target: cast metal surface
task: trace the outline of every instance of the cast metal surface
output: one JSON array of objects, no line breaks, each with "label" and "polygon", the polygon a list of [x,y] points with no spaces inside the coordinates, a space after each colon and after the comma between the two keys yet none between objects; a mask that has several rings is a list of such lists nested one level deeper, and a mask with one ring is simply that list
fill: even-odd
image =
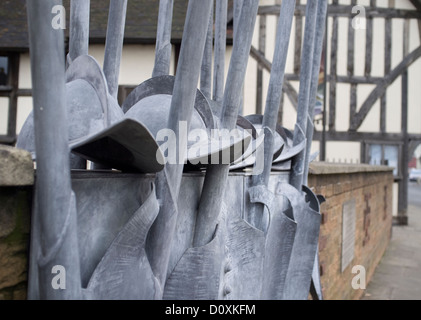
[{"label": "cast metal surface", "polygon": [[71,0],[70,17],[69,47],[68,61],[70,63],[78,57],[82,55],[87,55],[89,47],[89,22],[90,4],[90,0]]},{"label": "cast metal surface", "polygon": [[159,0],[159,9],[157,29],[156,45],[155,54],[155,62],[152,77],[164,75],[168,75],[170,70],[171,54],[171,42],[172,20],[174,0]]},{"label": "cast metal surface", "polygon": [[104,59],[104,73],[107,80],[110,95],[115,99],[117,98],[118,88],[118,82],[124,35],[127,6],[127,0],[110,0],[108,23]]},{"label": "cast metal surface", "polygon": [[[17,146],[30,150],[37,165],[37,185],[31,237],[31,250],[28,295],[32,299],[306,299],[311,291],[314,298],[322,299],[317,255],[320,224],[320,199],[306,186],[312,134],[312,118],[320,59],[323,30],[314,30],[324,25],[327,1],[308,1],[297,121],[294,134],[276,123],[281,96],[292,21],[296,0],[284,0],[281,7],[269,88],[264,116],[238,117],[242,103],[242,93],[259,1],[234,0],[234,44],[226,84],[224,78],[228,0],[215,0],[215,15],[213,1],[189,1],[176,76],[169,76],[173,0],[160,0],[153,76],[135,88],[120,107],[116,101],[127,1],[110,0],[104,68],[88,55],[89,1],[72,0],[70,51],[65,69],[63,32],[52,29],[48,19],[44,19],[60,1],[54,0],[27,0],[34,97],[34,111],[25,122]],[[177,142],[176,163],[166,163],[159,132],[164,129],[172,130]],[[51,285],[51,269],[55,264],[66,267],[67,290],[54,290]],[[209,134],[202,153],[193,153],[195,143],[186,139],[193,129],[200,129]],[[235,128],[247,133],[225,143],[213,130]],[[86,159],[95,162],[96,166],[117,169],[113,171],[77,170]],[[228,149],[230,155],[228,163],[209,163]],[[216,52],[212,75],[212,49]],[[71,151],[79,157],[68,157]],[[215,40],[213,49],[213,31],[215,27]]]},{"label": "cast metal surface", "polygon": [[[29,38],[31,50],[31,70],[34,93],[34,124],[35,146],[37,157],[37,175],[35,200],[36,204],[35,215],[35,222],[32,228],[32,240],[39,240],[38,245],[32,245],[33,251],[31,257],[30,268],[33,275],[29,289],[30,297],[45,299],[75,299],[81,296],[81,291],[78,244],[78,240],[76,236],[76,216],[75,197],[71,187],[69,158],[68,131],[63,129],[67,124],[66,104],[65,99],[66,95],[64,59],[64,35],[62,30],[54,30],[51,26],[51,21],[44,18],[50,15],[52,6],[61,4],[61,1],[39,1],[27,1],[27,9],[29,28]],[[58,291],[51,286],[51,269],[58,263],[67,269],[67,289]]]}]

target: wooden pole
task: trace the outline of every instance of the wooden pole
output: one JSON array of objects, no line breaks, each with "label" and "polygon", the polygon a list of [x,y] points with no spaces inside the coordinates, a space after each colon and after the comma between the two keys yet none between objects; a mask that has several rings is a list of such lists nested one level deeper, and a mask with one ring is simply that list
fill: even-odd
[{"label": "wooden pole", "polygon": [[[401,165],[401,171],[402,179],[399,184],[398,207],[398,223],[401,225],[407,225],[408,223],[407,211],[408,203],[408,164],[409,160],[408,149],[409,144],[408,127],[408,72],[406,68],[402,75],[402,104],[401,123],[403,139],[403,142],[400,167]],[[406,57],[409,52],[409,21],[407,18],[404,23],[403,38],[403,56]]]}]

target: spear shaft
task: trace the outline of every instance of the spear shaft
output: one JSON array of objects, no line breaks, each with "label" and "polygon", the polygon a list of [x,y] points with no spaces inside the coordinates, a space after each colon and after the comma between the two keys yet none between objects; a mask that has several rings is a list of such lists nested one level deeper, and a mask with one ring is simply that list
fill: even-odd
[{"label": "spear shaft", "polygon": [[317,19],[316,24],[316,30],[313,61],[312,76],[310,94],[310,98],[307,125],[306,140],[307,138],[307,148],[305,156],[304,169],[303,184],[307,184],[308,176],[309,164],[309,160],[311,149],[311,144],[313,139],[314,127],[313,121],[314,119],[314,111],[317,95],[319,74],[320,70],[321,58],[323,46],[323,42],[325,33],[326,18],[327,10],[327,0],[319,0],[318,3]]},{"label": "spear shaft", "polygon": [[[313,64],[314,46],[314,42],[316,31],[316,24],[318,1],[308,1],[306,7],[306,19],[302,54],[301,59],[300,82],[300,86],[298,100],[297,116],[296,129],[294,133],[294,145],[299,144],[299,138],[298,127],[306,134],[307,126],[310,96],[310,89],[311,85]],[[301,190],[303,180],[305,164],[305,156],[306,148],[293,158],[290,182],[297,190]]]},{"label": "spear shaft", "polygon": [[173,6],[174,0],[160,0],[159,5],[159,9],[157,30],[157,34],[155,54],[155,62],[152,77],[164,75],[168,75],[170,71],[171,55],[171,34],[172,28]]},{"label": "spear shaft", "polygon": [[224,78],[226,43],[227,21],[227,0],[219,0],[216,2],[215,25],[215,50],[214,67],[213,90],[213,100],[219,103],[222,103],[224,90]]},{"label": "spear shaft", "polygon": [[[37,259],[39,270],[39,293],[41,299],[80,299],[81,295],[80,269],[76,230],[76,214],[71,187],[66,104],[64,45],[64,37],[63,30],[55,30],[52,26],[50,17],[53,7],[62,5],[62,0],[27,0],[27,9],[31,65],[31,72],[33,87],[35,143],[37,159],[36,202],[36,217],[39,228],[37,237],[40,247],[30,254],[39,253],[33,258]],[[51,273],[54,265],[60,265],[64,267],[66,272],[66,290],[53,290],[51,282]]]},{"label": "spear shaft", "polygon": [[[241,9],[243,5],[244,1],[245,0],[233,0],[234,2],[234,6],[233,11],[234,9],[233,16],[233,37],[234,41],[236,40],[240,16],[241,14]],[[238,114],[241,115],[243,114],[244,102],[244,98],[243,91],[244,93],[244,88],[242,88],[240,100],[239,104],[239,109]],[[217,115],[220,116],[220,114]]]},{"label": "spear shaft", "polygon": [[69,49],[69,55],[72,62],[79,56],[88,54],[89,40],[89,22],[90,4],[90,0],[72,0],[71,3],[70,16]]},{"label": "spear shaft", "polygon": [[209,18],[206,40],[203,57],[202,62],[200,80],[200,88],[205,97],[209,99],[211,98],[212,74],[211,67],[212,69],[212,62],[213,40],[213,0],[210,0],[211,4],[211,10]]},{"label": "spear shaft", "polygon": [[118,88],[118,82],[120,69],[120,65],[123,45],[125,24],[127,7],[127,0],[111,0],[110,2],[108,23],[107,30],[105,50],[104,63],[103,70],[108,84],[109,94],[117,100]]},{"label": "spear shaft", "polygon": [[[237,121],[241,93],[244,81],[251,44],[258,8],[259,0],[251,0],[249,1],[244,1],[238,23],[238,28],[234,42],[233,50],[229,68],[222,106],[221,128],[230,130],[234,129]],[[199,246],[204,245],[211,240],[221,208],[229,171],[229,164],[212,164],[208,166],[200,200],[193,242],[193,246]]]},{"label": "spear shaft", "polygon": [[[265,131],[264,144],[264,166],[262,174],[252,176],[252,186],[263,185],[267,186],[269,181],[273,158],[274,139],[273,135],[276,129],[277,117],[281,100],[283,82],[285,73],[285,69],[287,57],[292,24],[295,8],[296,0],[284,0],[282,4],[277,28],[276,41],[270,78],[262,127]],[[253,223],[256,228],[263,229],[261,225],[264,207],[262,203],[255,203],[251,205],[249,221]]]},{"label": "spear shaft", "polygon": [[[90,0],[72,0],[70,10],[70,20],[69,43],[68,63],[70,63],[78,57],[82,55],[88,55],[89,49],[89,28]],[[74,154],[70,154],[70,165],[72,169],[86,169],[86,160]]]},{"label": "spear shaft", "polygon": [[[171,103],[168,124],[168,129],[175,133],[180,150],[178,154],[183,157],[175,164],[166,163],[165,170],[157,174],[157,198],[162,200],[159,213],[148,235],[147,250],[152,269],[163,289],[166,279],[169,259],[171,252],[171,243],[174,236],[178,212],[176,206],[183,172],[184,160],[183,156],[186,152],[187,131],[193,112],[205,42],[208,24],[202,21],[208,21],[211,9],[210,2],[189,0],[178,64]],[[183,123],[187,126],[187,130],[178,130]]]},{"label": "spear shaft", "polygon": [[[310,103],[308,115],[308,120],[306,136],[307,142],[307,147],[304,164],[305,165],[304,170],[303,184],[307,185],[308,180],[309,160],[311,149],[311,145],[313,137],[314,129],[313,121],[314,117],[314,107],[315,107],[318,84],[322,51],[323,47],[323,41],[325,33],[327,9],[328,5],[327,0],[320,0],[318,3],[318,7],[316,25],[316,30],[313,61],[312,78],[310,93]],[[319,257],[318,253],[319,249],[317,245],[317,247],[312,274],[312,280],[311,285],[314,290],[313,294],[315,294],[320,301],[323,297],[320,280],[319,269]]]}]

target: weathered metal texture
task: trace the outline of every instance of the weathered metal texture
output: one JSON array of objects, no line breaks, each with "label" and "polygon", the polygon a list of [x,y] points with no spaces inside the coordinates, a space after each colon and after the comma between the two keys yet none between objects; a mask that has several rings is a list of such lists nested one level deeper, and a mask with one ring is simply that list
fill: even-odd
[{"label": "weathered metal texture", "polygon": [[[36,251],[32,253],[30,270],[37,275],[39,279],[33,278],[29,293],[29,298],[54,299],[75,299],[81,295],[80,271],[76,219],[75,199],[71,188],[70,179],[68,136],[68,130],[64,129],[67,123],[65,85],[64,35],[62,30],[57,31],[51,28],[51,21],[44,18],[51,14],[51,8],[55,5],[62,5],[61,1],[27,0],[27,9],[29,28],[29,37],[31,52],[31,70],[34,93],[34,114],[35,144],[37,156],[37,175],[35,200],[36,204],[34,216],[38,222],[32,230],[32,239],[39,239],[39,245]],[[66,269],[66,290],[54,290],[51,284],[51,272],[54,265],[63,265]],[[39,292],[33,289],[39,284]]]},{"label": "weathered metal texture", "polygon": [[[276,35],[276,43],[274,51],[271,73],[264,114],[262,122],[262,126],[264,129],[268,128],[271,132],[275,132],[277,127],[276,122],[281,99],[283,82],[285,73],[285,69],[291,31],[292,23],[295,7],[296,0],[286,0],[282,3]],[[273,134],[268,134],[265,138],[265,166],[262,174],[253,177],[253,181],[254,185],[262,184],[267,185],[271,168],[275,146],[276,146]]]},{"label": "weathered metal texture", "polygon": [[[251,187],[251,181],[250,176],[242,174],[229,177],[227,187],[235,192],[225,196],[223,210],[229,213],[226,218],[227,224],[226,246],[227,246],[226,260],[222,282],[224,295],[222,299],[278,299],[282,296],[290,257],[294,240],[296,225],[290,207],[283,197],[273,193],[278,183],[286,183],[289,174],[279,174],[270,178],[268,188],[263,186]],[[252,202],[264,203],[269,212],[270,218],[268,232],[266,233],[252,226],[245,218]],[[243,189],[239,187],[242,183]]]},{"label": "weathered metal texture", "polygon": [[[289,44],[289,40],[290,36],[296,1],[292,0],[282,2],[276,34],[276,39],[271,72],[264,114],[262,121],[262,127],[264,131],[264,165],[262,173],[253,176],[252,181],[253,186],[267,186],[274,156],[274,152],[276,145],[275,141],[277,117],[281,100],[283,82],[285,73],[285,68]],[[264,213],[264,208],[262,204],[257,203],[251,206],[249,214],[250,222],[259,229],[266,230],[267,224],[262,222],[265,218]]]},{"label": "weathered metal texture", "polygon": [[[81,157],[71,157],[71,169],[86,169],[86,159],[125,171],[150,172],[156,172],[163,169],[163,155],[159,150],[155,139],[144,125],[138,122],[123,118],[124,114],[113,98],[109,95],[105,78],[99,65],[92,57],[84,55],[75,59],[66,71],[66,106],[68,121],[68,132],[70,148]],[[33,124],[33,115],[31,112],[22,129],[22,134],[18,140],[18,146],[32,152],[35,160]],[[82,157],[84,164],[78,163]],[[128,135],[132,139],[127,139]]]},{"label": "weathered metal texture", "polygon": [[[260,156],[255,152],[263,142],[265,136],[261,132],[257,132],[256,127],[246,118],[238,115],[237,126],[238,126],[251,133],[252,137],[251,141],[248,147],[244,152],[240,158],[231,163],[230,170],[243,169],[250,166],[253,166],[257,159],[256,156]],[[262,168],[258,167],[257,170],[259,170]],[[262,161],[258,163],[264,163]]]},{"label": "weathered metal texture", "polygon": [[[101,132],[88,137],[82,141],[71,144],[72,152],[95,163],[99,163],[108,167],[118,169],[127,172],[133,172],[152,173],[161,171],[164,167],[164,157],[158,145],[150,131],[140,123],[131,119],[124,119]],[[131,139],[127,140],[128,135]]]},{"label": "weathered metal texture", "polygon": [[213,45],[213,31],[214,23],[213,4],[213,0],[209,0],[211,4],[212,9],[211,9],[210,13],[206,38],[205,46],[203,54],[202,61],[200,76],[200,89],[206,98],[210,100],[211,99],[212,85],[212,67]]},{"label": "weathered metal texture", "polygon": [[245,218],[247,211],[246,206],[249,202],[247,195],[247,182],[240,176],[235,176],[228,179],[227,186],[227,190],[241,190],[240,194],[246,194],[242,197],[234,196],[230,191],[230,201],[224,202],[225,209],[229,214],[227,217],[227,238],[226,242],[227,250],[227,259],[230,271],[227,273],[224,286],[226,294],[223,298],[230,300],[253,300],[260,299],[263,281],[263,267],[265,243],[265,236],[264,232],[252,226]]},{"label": "weathered metal texture", "polygon": [[212,300],[218,299],[221,273],[221,265],[224,260],[225,250],[224,242],[225,230],[223,223],[217,225],[213,239],[204,246],[196,247],[189,247],[182,256],[168,278],[165,286],[165,290],[163,298],[171,300],[177,299]]},{"label": "weathered metal texture", "polygon": [[[262,109],[263,111],[263,70],[262,66],[258,63],[257,68],[256,93],[256,114],[263,114]],[[259,36],[258,47],[259,53],[264,57],[266,54],[266,16],[262,15],[259,18]]]},{"label": "weathered metal texture", "polygon": [[[94,59],[88,56],[82,56],[75,60],[69,67],[66,72],[67,81],[65,95],[68,125],[68,136],[70,142],[98,132],[107,126],[108,110],[107,96],[108,92],[105,79],[99,66]],[[31,113],[25,122],[22,128],[22,136],[18,138],[17,146],[34,153],[34,147],[33,114]],[[122,117],[123,114],[120,109],[121,113],[111,120],[114,122]],[[115,114],[118,110],[115,112],[109,112],[110,116]]]},{"label": "weathered metal texture", "polygon": [[[86,88],[82,88],[82,84],[72,90],[68,86],[69,95],[72,99],[68,102],[68,106],[70,113],[70,119],[72,122],[71,132],[76,136],[69,138],[72,140],[97,132],[117,122],[122,119],[123,113],[120,107],[115,104],[109,93],[105,76],[96,60],[92,57],[87,55],[78,57],[66,71],[66,81],[70,84],[77,80],[84,80]],[[101,104],[90,105],[90,101],[83,100],[98,99]],[[97,120],[93,123],[90,123],[91,119],[101,119],[102,123]],[[89,127],[88,133],[84,127]],[[90,90],[89,94],[85,91]],[[77,90],[86,90],[80,92]]]},{"label": "weathered metal texture", "polygon": [[[273,174],[269,182],[269,194],[256,188],[249,199],[250,176],[243,173],[230,174],[228,181],[228,188],[233,191],[224,196],[221,214],[217,222],[218,226],[211,242],[201,247],[192,247],[194,227],[203,179],[203,173],[196,173],[183,175],[180,196],[177,205],[179,213],[176,223],[176,234],[171,246],[171,255],[168,268],[168,278],[164,291],[163,299],[279,299],[285,279],[296,227],[288,201],[273,193],[279,183],[287,183],[288,173]],[[81,299],[152,299],[159,298],[161,288],[151,272],[149,262],[145,260],[144,247],[144,238],[159,208],[151,183],[155,180],[153,175],[125,174],[113,172],[79,172],[72,173],[72,185],[77,198],[77,230],[79,242],[84,243],[80,248],[82,289]],[[271,213],[270,225],[267,235],[248,224],[243,218],[251,200],[265,202]]]},{"label": "weathered metal texture", "polygon": [[116,99],[118,91],[118,82],[124,35],[127,6],[127,0],[111,0],[110,2],[108,22],[106,40],[103,71],[107,80],[110,95]]},{"label": "weathered metal texture", "polygon": [[[231,130],[235,128],[239,109],[241,92],[243,85],[256,17],[258,6],[258,1],[252,1],[244,2],[241,11],[241,15],[238,24],[237,37],[234,41],[233,51],[227,78],[222,106],[221,119],[221,128]],[[229,164],[213,164],[208,167],[202,193],[201,201],[199,205],[198,218],[195,228],[195,237],[193,243],[194,246],[200,246],[204,245],[210,241],[214,232],[216,224],[215,223],[220,212],[222,195],[225,191],[226,182],[229,170]]]},{"label": "weathered metal texture", "polygon": [[151,189],[145,201],[125,225],[113,241],[96,267],[90,279],[85,292],[86,298],[91,299],[155,299],[162,296],[162,288],[153,273],[146,254],[145,245],[147,234],[159,211],[159,204],[156,198],[154,187]]},{"label": "weathered metal texture", "polygon": [[319,204],[316,197],[309,188],[303,186],[302,193],[289,184],[283,184],[278,186],[277,192],[288,197],[294,210],[294,217],[297,224],[297,228],[296,232],[286,279],[285,290],[283,293],[283,299],[290,300],[306,300],[309,294],[313,268],[317,248],[320,226],[321,216],[319,210]]},{"label": "weathered metal texture", "polygon": [[293,209],[289,201],[286,197],[275,196],[276,203],[272,203],[272,207],[270,217],[270,222],[267,230],[265,250],[265,256],[263,268],[263,289],[260,299],[269,300],[278,300],[282,299],[283,294],[295,236],[297,225],[293,215]]},{"label": "weathered metal texture", "polygon": [[215,50],[214,67],[213,90],[212,98],[219,103],[222,103],[224,91],[224,87],[225,57],[226,48],[227,20],[227,14],[228,0],[217,0],[215,8],[215,43],[214,52]]},{"label": "weathered metal texture", "polygon": [[89,26],[90,4],[90,0],[71,0],[70,17],[69,45],[68,63],[69,61],[70,63],[78,57],[82,55],[87,55],[89,46]]},{"label": "weathered metal texture", "polygon": [[[187,141],[187,152],[186,159],[193,164],[207,164],[218,155],[224,155],[229,153],[231,162],[240,157],[242,153],[241,143],[247,148],[250,138],[247,132],[234,137],[233,141],[224,140],[220,141],[214,135],[213,129],[217,129],[217,122],[210,108],[209,102],[201,91],[197,90],[196,94],[195,105],[190,124],[189,133],[194,133],[195,130],[200,130],[208,135],[202,138],[200,142],[196,142],[193,137]],[[129,119],[133,119],[145,124],[154,137],[158,137],[159,131],[167,129],[166,124],[169,119],[173,88],[174,88],[174,76],[158,76],[150,79],[144,82],[134,89],[123,104],[123,110],[127,111],[124,117]],[[168,148],[175,151],[175,148],[171,149],[172,145]],[[169,133],[165,131],[165,135]]]},{"label": "weathered metal texture", "polygon": [[[271,160],[273,160],[280,156],[284,148],[287,136],[286,137],[285,129],[278,124],[276,124],[271,134],[273,142],[273,147],[271,148],[272,158]],[[248,115],[244,118],[251,122],[261,135],[264,133],[263,122],[263,115],[255,114],[251,115]],[[270,151],[266,152],[266,147],[263,151],[268,155]],[[270,156],[267,157],[270,159]]]},{"label": "weathered metal texture", "polygon": [[[168,128],[174,132],[180,148],[179,153],[183,156],[186,152],[186,148],[187,132],[179,134],[180,121],[186,121],[188,130],[193,112],[198,80],[205,42],[205,36],[207,29],[207,24],[201,23],[208,19],[211,10],[210,3],[203,4],[196,1],[189,1],[180,54],[174,86],[168,123]],[[165,286],[168,265],[171,252],[171,242],[174,237],[177,218],[178,214],[176,205],[179,193],[184,161],[179,160],[177,164],[167,164],[165,168],[157,177],[157,196],[162,202],[158,216],[151,229],[147,241],[147,252],[154,274],[158,278],[161,288]]]},{"label": "weathered metal texture", "polygon": [[284,147],[282,153],[272,162],[276,163],[283,162],[291,159],[304,150],[306,146],[306,138],[304,132],[296,124],[294,132],[296,136],[296,144],[293,143],[294,135],[292,132],[285,128],[284,129],[285,134],[287,138],[285,142]]},{"label": "weathered metal texture", "polygon": [[181,258],[188,248],[192,247],[194,232],[194,227],[196,222],[197,208],[199,203],[204,177],[204,173],[200,172],[196,172],[192,173],[183,173],[182,186],[180,190],[179,199],[183,199],[182,201],[178,201],[177,206],[179,214],[176,223],[176,231],[171,246],[171,253],[168,266],[167,277],[168,277],[174,269]]},{"label": "weathered metal texture", "polygon": [[[77,239],[84,245],[79,245],[81,293],[70,298],[75,299],[154,299],[161,291],[151,271],[144,252],[144,242],[148,229],[156,216],[159,206],[152,186],[153,176],[144,175],[141,180],[138,175],[111,173],[90,173],[90,171],[77,171],[72,174],[72,187],[76,195],[75,212],[77,212]],[[39,292],[42,288],[41,283],[37,281],[37,270],[31,266],[30,278],[30,292],[32,298],[39,298]],[[40,247],[40,239],[34,236],[31,241],[31,255],[36,257],[39,253]],[[35,219],[35,230],[40,227]],[[50,286],[51,281],[46,282]]]},{"label": "weathered metal texture", "polygon": [[314,119],[314,110],[316,102],[316,98],[317,94],[321,60],[323,45],[323,41],[325,33],[326,18],[327,10],[328,5],[327,0],[318,1],[317,17],[316,22],[316,32],[314,40],[314,51],[312,65],[312,76],[310,87],[309,100],[308,119],[306,135],[307,143],[305,157],[305,162],[303,184],[307,184],[308,173],[309,163],[310,163],[311,143],[313,140],[314,127],[313,123]]},{"label": "weathered metal texture", "polygon": [[[308,121],[306,135],[307,144],[306,148],[303,184],[307,185],[308,177],[309,164],[312,160],[310,155],[311,149],[311,143],[313,140],[314,127],[313,123],[314,119],[314,110],[316,102],[316,97],[317,93],[321,59],[323,46],[323,41],[325,33],[326,19],[327,9],[328,5],[327,0],[318,1],[318,5],[316,23],[316,34],[314,40],[314,47],[312,77],[310,88],[309,99]],[[319,272],[319,265],[318,248],[317,246],[312,276],[312,288],[314,288],[313,296],[319,300],[323,299]]]},{"label": "weathered metal texture", "polygon": [[[233,38],[234,42],[237,37],[237,33],[239,28],[238,24],[240,19],[241,12],[244,1],[245,0],[234,0],[233,19]],[[241,94],[240,101],[239,111],[238,113],[239,115],[243,115],[243,110],[244,98],[243,94]],[[222,110],[220,110],[218,114],[221,114]]]},{"label": "weathered metal texture", "polygon": [[[280,171],[289,170],[290,168],[291,159],[304,149],[306,146],[306,139],[304,134],[301,129],[297,128],[296,129],[299,134],[297,140],[299,141],[297,145],[293,146],[293,133],[289,130],[278,125],[277,126],[275,140],[279,140],[282,144],[278,151],[275,146],[275,151],[272,167],[273,170]],[[256,156],[261,157],[260,163],[263,163],[263,155],[255,151],[262,142],[263,138],[262,134],[256,138],[258,139],[253,140],[251,144],[253,147],[251,156],[247,150],[245,153],[242,161],[234,162],[230,167],[231,170],[241,169],[252,166],[256,163]],[[259,127],[258,123],[262,123],[262,115],[249,115],[244,118],[250,120],[258,129]]]},{"label": "weathered metal texture", "polygon": [[[175,76],[165,75],[151,78],[143,82],[133,90],[125,100],[121,108],[125,113],[125,117],[134,118],[143,121],[154,134],[155,138],[157,132],[161,129],[166,128],[166,124],[169,118],[170,105],[174,88]],[[192,116],[192,128],[202,128],[207,130],[210,135],[212,129],[217,129],[217,122],[209,106],[209,102],[200,90],[196,90],[196,94],[194,106],[194,110]],[[155,104],[152,99],[158,100]],[[142,100],[149,98],[146,102]],[[148,104],[143,107],[143,103]]]},{"label": "weathered metal texture", "polygon": [[171,57],[171,41],[172,21],[174,0],[159,0],[159,10],[157,28],[156,44],[155,53],[155,62],[152,77],[164,75],[168,75],[170,71]]},{"label": "weathered metal texture", "polygon": [[[297,118],[296,127],[301,128],[305,135],[306,133],[307,124],[308,118],[307,116],[309,108],[309,98],[312,75],[312,67],[314,47],[314,43],[316,28],[316,24],[318,1],[311,1],[306,6],[306,19],[302,54],[301,61],[300,82],[300,86],[298,99]],[[303,182],[304,169],[305,165],[305,149],[295,156],[292,163],[291,183],[296,189],[300,190]],[[299,135],[298,131],[294,131],[294,145],[298,144],[298,139]]]},{"label": "weathered metal texture", "polygon": [[[157,46],[157,55],[153,77],[138,86],[126,100],[122,111],[115,99],[127,1],[118,2],[111,0],[104,73],[93,59],[85,55],[73,60],[67,72],[67,86],[62,70],[49,79],[39,71],[47,68],[50,74],[65,66],[63,61],[57,59],[63,49],[63,33],[35,40],[36,33],[48,34],[46,21],[41,21],[41,13],[60,1],[28,2],[29,21],[37,26],[30,32],[35,106],[47,108],[49,112],[34,109],[39,173],[31,247],[30,284],[30,298],[128,299],[307,299],[313,274],[312,290],[321,298],[316,255],[320,222],[319,202],[311,190],[300,184],[304,181],[302,163],[310,159],[306,145],[306,134],[312,127],[307,124],[312,107],[319,51],[315,44],[323,33],[312,30],[322,21],[325,1],[308,3],[297,122],[294,134],[276,125],[283,84],[283,77],[295,0],[285,0],[281,8],[279,29],[265,116],[256,123],[237,116],[259,1],[235,1],[235,27],[234,46],[223,99],[218,101],[223,89],[223,71],[215,67],[214,102],[196,89],[202,64],[209,67],[209,52],[204,52],[206,37],[212,2],[189,2],[176,78],[164,75],[167,69],[172,1],[161,1]],[[253,166],[261,152],[256,151],[258,142],[265,147],[265,169],[262,175],[252,177],[244,173],[229,173],[230,164],[210,164],[205,173],[183,174],[184,164],[188,150],[187,137],[190,128],[233,130],[236,126],[251,130],[251,134],[238,140],[244,147],[231,161],[245,152],[243,159],[233,165],[246,166],[249,160]],[[69,174],[57,169],[62,176],[57,177],[46,169],[68,165],[69,142],[74,151],[89,159],[126,171],[157,172],[164,167],[159,163],[163,157],[154,138],[161,128],[171,129],[177,142],[176,164],[169,163],[157,175],[128,175],[120,173],[74,173],[73,184],[77,199],[72,192]],[[225,39],[226,1],[217,3],[216,18],[218,55],[214,65],[221,66]],[[52,263],[66,266],[68,285],[70,269],[70,290],[58,293],[51,289],[49,278]],[[65,122],[65,97],[71,119],[70,140],[66,134],[51,135],[50,129]],[[257,205],[262,209],[257,222],[250,214]],[[262,126],[266,137],[258,136],[256,128]],[[62,43],[55,50],[47,39]],[[56,190],[45,192],[48,181]],[[194,158],[209,157],[211,152]],[[270,175],[272,168],[281,172]],[[251,138],[255,144],[247,148]],[[187,130],[180,130],[184,121]],[[203,75],[207,83],[211,77]]]}]

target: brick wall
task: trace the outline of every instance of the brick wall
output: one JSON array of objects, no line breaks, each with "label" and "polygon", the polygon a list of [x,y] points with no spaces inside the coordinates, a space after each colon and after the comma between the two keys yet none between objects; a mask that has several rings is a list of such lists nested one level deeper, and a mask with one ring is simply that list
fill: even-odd
[{"label": "brick wall", "polygon": [[[362,165],[346,165],[314,163],[310,169],[309,184],[317,194],[323,194],[326,198],[326,202],[321,205],[322,223],[320,232],[319,245],[321,280],[325,300],[342,299],[359,299],[363,294],[365,290],[352,288],[352,280],[357,274],[352,274],[352,267],[359,264],[366,269],[366,279],[368,283],[388,244],[391,235],[392,219],[392,195],[393,179],[392,172],[387,168]],[[342,244],[342,215],[344,203],[355,198],[355,212],[356,216],[354,258],[342,273],[341,266]]]},{"label": "brick wall", "polygon": [[[322,217],[322,223],[319,243],[321,278],[324,295],[324,299],[358,299],[363,295],[363,290],[354,290],[351,285],[352,278],[356,275],[351,272],[353,265],[361,265],[365,267],[367,272],[367,280],[370,279],[388,244],[390,236],[392,221],[392,192],[393,178],[391,169],[383,167],[376,167],[361,165],[333,165],[318,163],[313,163],[310,168],[309,183],[317,193],[325,196],[327,200],[321,207]],[[30,155],[22,154],[20,162],[18,151],[14,149],[3,150],[0,146],[0,151],[14,154],[5,156],[0,164],[0,299],[26,299],[29,232],[32,194],[33,170]],[[345,270],[341,272],[342,236],[342,217],[343,203],[355,199],[356,224],[354,258]],[[7,176],[18,186],[11,186],[7,181]],[[4,159],[10,157],[14,160],[7,163]]]}]

